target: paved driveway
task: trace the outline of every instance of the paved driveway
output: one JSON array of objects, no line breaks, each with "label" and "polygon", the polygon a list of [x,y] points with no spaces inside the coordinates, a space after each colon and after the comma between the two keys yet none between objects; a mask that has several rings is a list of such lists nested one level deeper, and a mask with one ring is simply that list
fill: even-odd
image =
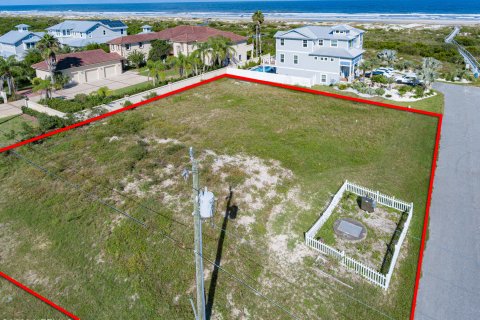
[{"label": "paved driveway", "polygon": [[420,281],[415,320],[457,319],[461,320],[480,319],[480,88],[442,84],[436,84],[435,88],[445,93],[446,103],[438,162],[430,212],[429,238],[426,244],[423,266],[423,275]]},{"label": "paved driveway", "polygon": [[0,104],[0,118],[8,117],[21,114],[23,113],[21,109],[21,106],[15,106],[17,105],[6,103],[8,104]]},{"label": "paved driveway", "polygon": [[[114,77],[93,82],[84,84],[77,84],[72,87],[57,91],[52,95],[55,97],[63,97],[67,99],[74,98],[75,95],[81,93],[88,94],[92,92],[96,91],[101,87],[105,86],[112,90],[118,89],[130,86],[144,82],[148,81],[148,77],[140,75],[135,72],[130,71]],[[31,97],[32,100],[37,101],[42,97],[38,96]]]}]

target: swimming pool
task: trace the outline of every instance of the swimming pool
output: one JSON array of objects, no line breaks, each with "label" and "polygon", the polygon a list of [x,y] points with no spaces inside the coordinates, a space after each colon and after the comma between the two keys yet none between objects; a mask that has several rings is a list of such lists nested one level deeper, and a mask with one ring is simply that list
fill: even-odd
[{"label": "swimming pool", "polygon": [[251,69],[249,70],[254,71],[261,72],[272,73],[276,73],[276,67],[266,66],[258,66]]}]

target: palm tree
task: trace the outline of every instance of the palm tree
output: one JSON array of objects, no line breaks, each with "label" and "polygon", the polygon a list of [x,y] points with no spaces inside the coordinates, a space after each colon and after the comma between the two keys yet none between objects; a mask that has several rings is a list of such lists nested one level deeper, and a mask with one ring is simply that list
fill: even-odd
[{"label": "palm tree", "polygon": [[231,40],[227,38],[222,36],[212,37],[208,39],[208,43],[211,49],[212,59],[214,64],[216,64],[221,67],[223,66],[225,61],[226,61],[231,57],[235,55],[235,49]]},{"label": "palm tree", "polygon": [[37,44],[38,49],[41,53],[43,58],[47,65],[48,70],[50,74],[50,78],[53,84],[55,81],[54,75],[56,66],[56,55],[60,50],[61,45],[57,38],[49,34],[45,34],[41,40]]},{"label": "palm tree", "polygon": [[211,48],[208,42],[197,43],[196,50],[192,53],[197,55],[200,59],[202,63],[202,72],[205,72],[205,70],[211,59]]},{"label": "palm tree", "polygon": [[259,10],[252,15],[252,21],[254,22],[255,26],[255,32],[256,38],[255,36],[256,43],[255,47],[257,57],[260,53],[260,56],[262,51],[261,42],[261,26],[264,22],[265,19],[263,13]]},{"label": "palm tree", "polygon": [[15,77],[23,74],[21,64],[16,60],[15,56],[11,56],[6,59],[0,58],[0,78],[1,76],[0,85],[0,91],[3,91],[4,81],[6,81],[8,88],[8,94],[11,96],[16,94],[16,90]]},{"label": "palm tree", "polygon": [[372,64],[371,62],[367,60],[363,60],[359,66],[359,67],[362,72],[362,76],[364,80],[366,72],[371,70],[372,66]]},{"label": "palm tree", "polygon": [[393,64],[397,59],[397,52],[394,50],[384,49],[378,53],[378,58],[379,58],[387,63],[389,67],[393,66]]},{"label": "palm tree", "polygon": [[196,49],[195,51],[191,53],[188,57],[189,63],[191,65],[194,75],[198,75],[200,72],[200,67],[202,66],[203,62],[200,52],[199,53]]},{"label": "palm tree", "polygon": [[166,67],[164,63],[160,60],[156,61],[150,60],[147,62],[148,76],[152,78],[152,82],[154,86],[156,86],[158,80],[163,81],[165,80],[165,71]]},{"label": "palm tree", "polygon": [[188,71],[190,65],[187,55],[186,57],[183,53],[179,53],[177,57],[171,56],[167,58],[167,64],[168,64],[178,69],[178,70],[180,77],[184,77],[184,76]]},{"label": "palm tree", "polygon": [[430,88],[432,83],[439,77],[438,71],[442,66],[441,62],[433,58],[429,57],[423,59],[422,65],[420,70],[418,74],[418,78],[423,81],[426,88]]},{"label": "palm tree", "polygon": [[45,93],[45,99],[47,99],[47,100],[51,98],[51,93],[54,86],[50,77],[43,79],[37,77],[32,80],[32,86],[33,84],[32,90],[33,92],[44,91]]}]

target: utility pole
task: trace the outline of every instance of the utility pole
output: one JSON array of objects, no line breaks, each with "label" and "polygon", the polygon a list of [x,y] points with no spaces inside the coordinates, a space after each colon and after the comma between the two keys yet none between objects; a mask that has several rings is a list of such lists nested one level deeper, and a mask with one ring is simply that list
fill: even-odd
[{"label": "utility pole", "polygon": [[202,221],[200,213],[200,188],[198,166],[197,160],[194,157],[194,152],[192,146],[190,149],[190,157],[192,164],[193,185],[192,194],[194,205],[194,232],[195,244],[194,248],[195,252],[196,272],[196,301],[197,305],[196,320],[206,320],[205,298],[204,283],[203,258],[202,247]]}]

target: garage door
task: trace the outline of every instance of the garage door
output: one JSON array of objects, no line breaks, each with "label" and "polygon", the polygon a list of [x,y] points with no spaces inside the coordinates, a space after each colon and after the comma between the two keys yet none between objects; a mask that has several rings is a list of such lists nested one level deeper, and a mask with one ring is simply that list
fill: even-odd
[{"label": "garage door", "polygon": [[116,74],[116,67],[114,64],[113,66],[109,66],[105,67],[105,78],[109,78],[115,76]]},{"label": "garage door", "polygon": [[96,69],[92,70],[89,70],[85,72],[86,78],[86,82],[91,82],[100,80],[99,79],[98,74],[98,70]]}]

